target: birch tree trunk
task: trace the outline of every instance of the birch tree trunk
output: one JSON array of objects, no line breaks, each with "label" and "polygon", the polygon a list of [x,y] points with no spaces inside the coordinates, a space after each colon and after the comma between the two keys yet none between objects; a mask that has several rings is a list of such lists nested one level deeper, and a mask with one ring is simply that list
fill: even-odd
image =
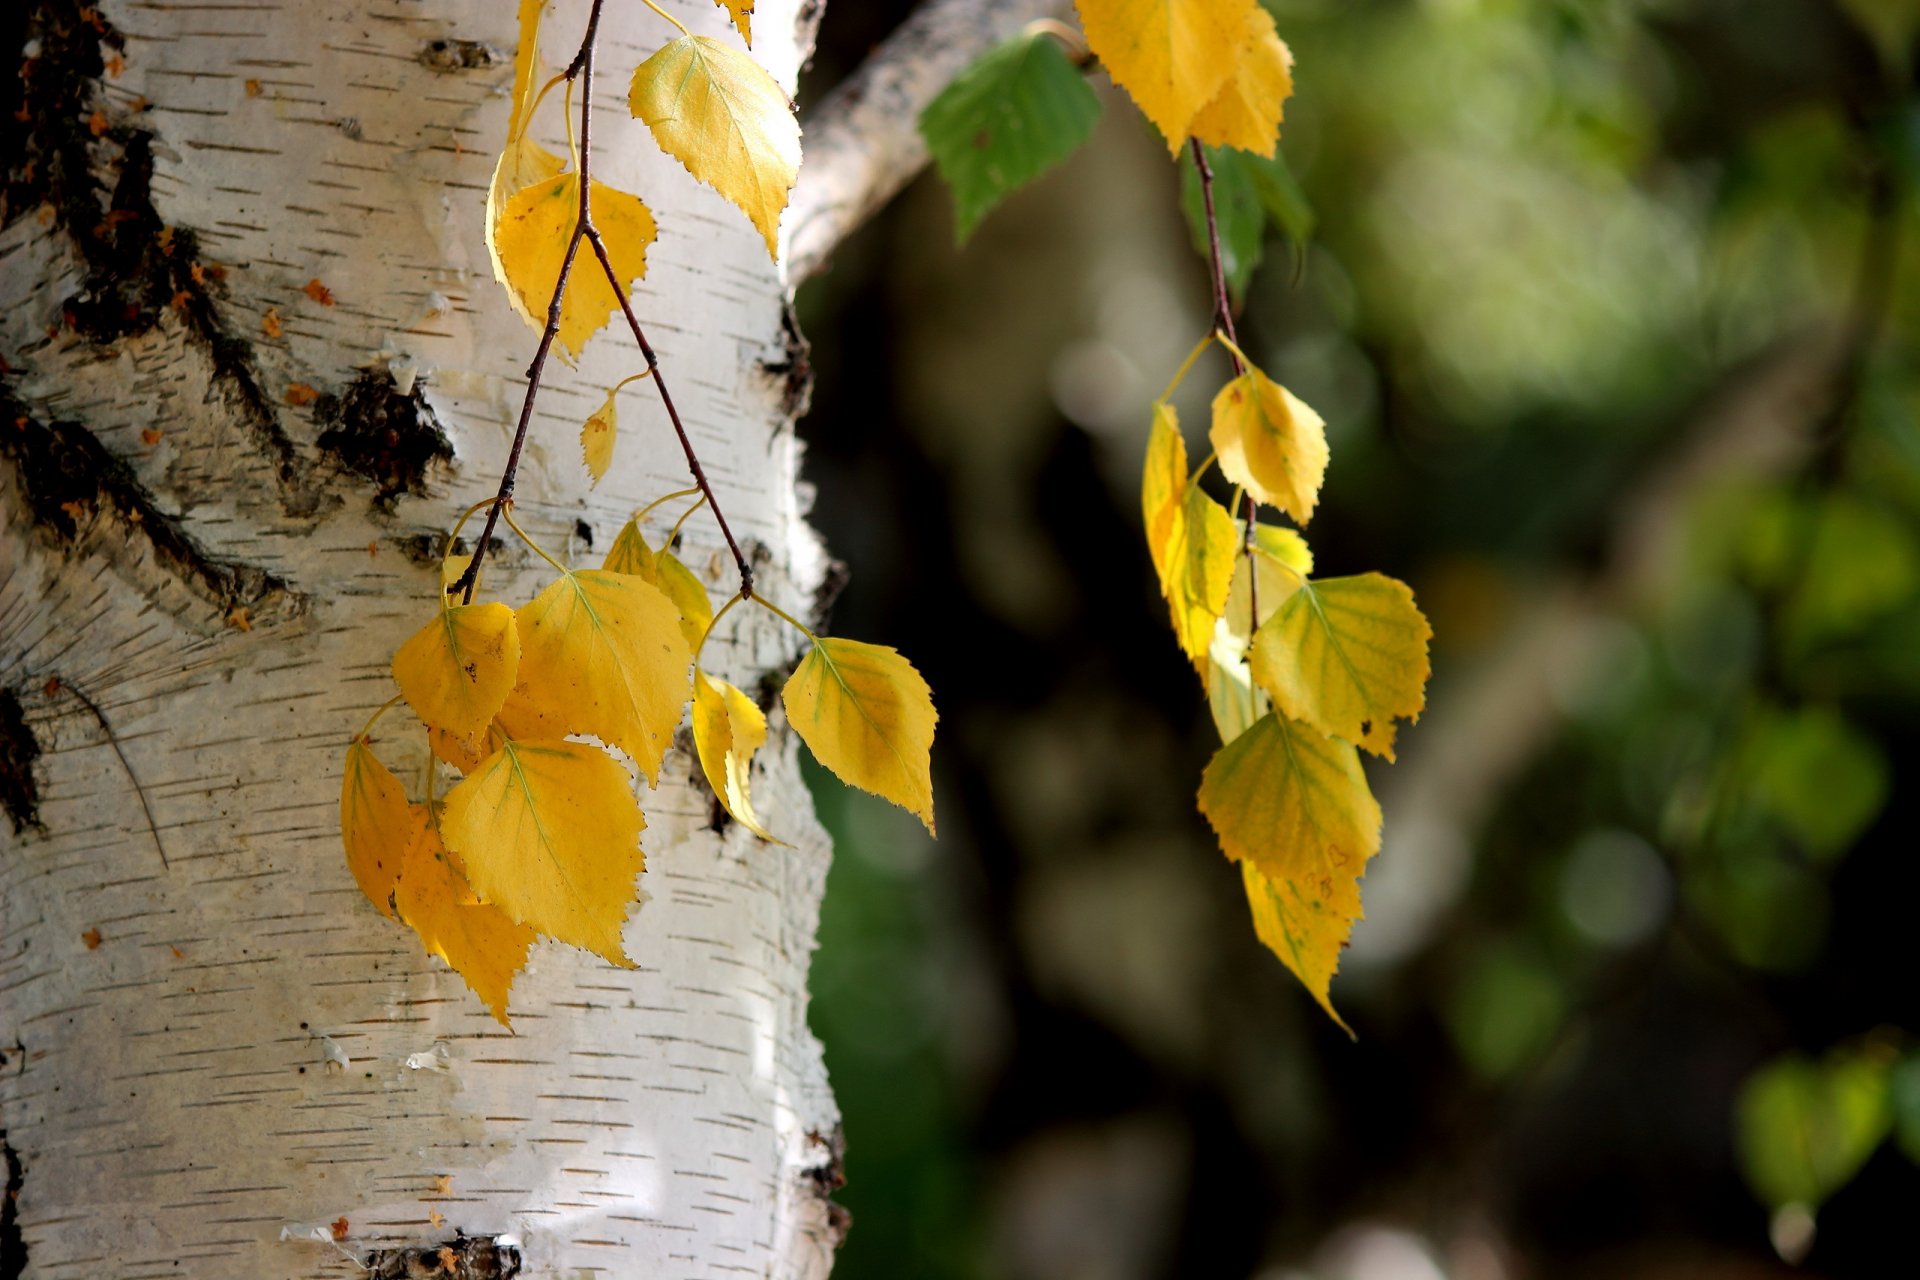
[{"label": "birch tree trunk", "polygon": [[[7,1180],[0,1274],[12,1277],[315,1277],[386,1275],[824,1276],[838,1235],[836,1115],[806,1016],[805,978],[828,855],[778,715],[757,805],[794,848],[767,847],[716,818],[683,739],[646,808],[644,897],[625,933],[635,970],[543,944],[515,989],[509,1034],[453,974],[361,899],[339,853],[337,804],[343,746],[383,698],[389,655],[433,607],[432,550],[453,516],[496,486],[535,340],[492,281],[481,231],[485,189],[505,126],[516,6],[503,0],[257,0],[242,4],[22,0],[24,59],[0,252],[5,404],[0,436],[0,793],[17,828],[0,820],[0,1114]],[[792,424],[807,387],[785,281],[747,220],[657,151],[625,109],[625,73],[675,32],[641,4],[613,3],[602,26],[595,174],[646,198],[661,227],[636,304],[734,528],[752,543],[766,594],[802,611],[825,575],[803,513]],[[614,470],[591,492],[579,460],[578,427],[615,380],[644,366],[613,329],[570,371],[551,364],[516,503],[534,535],[593,564],[633,507],[686,484],[683,460],[648,386],[628,389]],[[817,19],[818,0],[764,0],[753,16],[754,53],[790,91]],[[798,656],[792,639],[742,609],[708,658],[746,690]],[[696,516],[685,557],[723,597],[734,585],[713,525]],[[389,715],[376,748],[418,793],[425,742]],[[510,602],[527,598],[543,575],[510,545],[488,586]],[[548,59],[570,56],[586,5],[559,0],[545,23]],[[696,33],[726,35],[726,14],[709,0],[668,0]]]}]

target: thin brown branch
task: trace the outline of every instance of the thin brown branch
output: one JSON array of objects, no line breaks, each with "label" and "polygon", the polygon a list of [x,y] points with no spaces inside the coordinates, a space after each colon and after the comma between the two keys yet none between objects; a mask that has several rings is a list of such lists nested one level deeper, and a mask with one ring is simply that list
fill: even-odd
[{"label": "thin brown branch", "polygon": [[147,821],[157,851],[164,868],[170,869],[170,863],[160,836],[156,819],[148,798],[102,709],[77,686],[57,675],[46,680],[45,691],[50,696],[64,692],[82,705],[97,723],[133,787]]}]

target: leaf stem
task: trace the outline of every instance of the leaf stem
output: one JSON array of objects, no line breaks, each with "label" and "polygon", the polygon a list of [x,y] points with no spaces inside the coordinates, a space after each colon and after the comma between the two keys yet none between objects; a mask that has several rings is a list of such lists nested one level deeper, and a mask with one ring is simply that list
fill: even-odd
[{"label": "leaf stem", "polygon": [[632,521],[637,526],[643,524],[645,520],[654,510],[670,501],[680,498],[699,494],[700,490],[695,486],[671,492],[655,500],[634,514]]},{"label": "leaf stem", "polygon": [[372,729],[381,716],[402,700],[403,695],[396,694],[385,702],[373,713],[360,731],[355,736],[355,740],[368,739]]},{"label": "leaf stem", "polygon": [[645,5],[680,30],[683,36],[687,36],[691,34],[688,28],[678,19],[652,0],[641,0]]},{"label": "leaf stem", "polygon": [[694,652],[693,661],[696,668],[699,664],[699,659],[709,638],[718,624],[744,597],[736,593],[716,612],[703,632],[701,639]]},{"label": "leaf stem", "polygon": [[501,513],[510,529],[537,554],[549,564],[564,575],[571,572],[568,568],[552,556],[521,528],[513,518],[509,507],[501,509]]},{"label": "leaf stem", "polygon": [[675,523],[662,543],[661,551],[666,551],[679,535],[682,527],[688,519],[702,508],[707,503],[707,498],[703,495],[698,502],[689,507]]},{"label": "leaf stem", "polygon": [[1179,367],[1175,374],[1159,398],[1160,402],[1167,402],[1181,384],[1199,357],[1216,338],[1218,330],[1210,328],[1209,333],[1197,343]]},{"label": "leaf stem", "polygon": [[818,643],[819,637],[802,623],[786,612],[762,597],[757,596],[752,598],[755,602],[805,635],[810,641]]}]

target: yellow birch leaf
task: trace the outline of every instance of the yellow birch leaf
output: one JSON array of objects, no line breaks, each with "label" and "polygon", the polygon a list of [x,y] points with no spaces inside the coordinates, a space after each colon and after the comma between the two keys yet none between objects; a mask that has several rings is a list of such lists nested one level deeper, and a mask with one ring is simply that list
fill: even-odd
[{"label": "yellow birch leaf", "polygon": [[559,718],[571,733],[590,734],[628,754],[652,783],[691,693],[691,652],[680,625],[680,610],[661,590],[638,578],[597,569],[567,572],[516,613],[522,648],[521,672],[527,698],[535,707]]},{"label": "yellow birch leaf", "polygon": [[499,220],[509,200],[522,189],[558,175],[566,165],[561,157],[526,138],[532,107],[537,96],[538,38],[545,0],[520,0],[518,20],[520,36],[515,56],[514,77],[507,137],[489,186],[485,222],[486,240],[496,279],[508,289],[510,298],[518,307],[496,242]]},{"label": "yellow birch leaf", "polygon": [[447,848],[459,858],[477,895],[522,925],[627,966],[620,930],[634,899],[634,883],[645,862],[638,838],[645,825],[626,771],[600,748],[584,743],[509,740],[447,794],[441,829]]},{"label": "yellow birch leaf", "polygon": [[401,870],[412,829],[408,802],[400,782],[374,755],[365,737],[357,737],[347,748],[341,794],[341,829],[347,864],[361,890],[382,914],[392,918],[391,896]]},{"label": "yellow birch leaf", "polygon": [[519,0],[517,19],[519,31],[519,40],[516,50],[508,136],[509,140],[518,139],[526,131],[532,106],[537,96],[536,71],[539,65],[538,48],[540,26],[547,0]]},{"label": "yellow birch leaf", "polygon": [[1311,519],[1329,457],[1323,422],[1319,415],[1257,369],[1253,368],[1226,384],[1212,403],[1211,441],[1218,455],[1221,472],[1228,482],[1247,491],[1259,503],[1279,508],[1303,526]]},{"label": "yellow birch leaf", "polygon": [[1165,402],[1156,402],[1145,461],[1142,489],[1142,513],[1150,554],[1164,597],[1170,593],[1169,569],[1172,549],[1178,537],[1183,515],[1183,501],[1189,477],[1186,451],[1174,408]]},{"label": "yellow birch leaf", "polygon": [[[564,709],[537,700],[524,683],[514,687],[493,722],[509,737],[520,740],[565,738],[573,729],[565,722]],[[468,767],[462,772],[472,772]]]},{"label": "yellow birch leaf", "polygon": [[1078,0],[1077,5],[1088,44],[1115,82],[1124,88],[1176,152],[1186,139],[1193,119],[1216,95],[1240,60],[1253,0]]},{"label": "yellow birch leaf", "polygon": [[931,833],[935,832],[929,756],[937,718],[928,686],[911,664],[894,649],[839,638],[819,637],[782,690],[789,722],[817,759],[844,782],[877,795],[916,814]]},{"label": "yellow birch leaf", "polygon": [[[1273,525],[1258,525],[1251,562],[1246,554],[1236,558],[1223,616],[1231,635],[1244,645],[1259,623],[1264,623],[1312,571],[1312,552],[1297,530]],[[1250,628],[1254,604],[1258,605],[1258,621]]]},{"label": "yellow birch leaf", "polygon": [[748,790],[752,758],[766,739],[766,720],[757,705],[729,682],[713,681],[695,669],[692,726],[696,749],[706,780],[728,813],[758,837],[777,844],[785,843],[770,835],[752,808]]},{"label": "yellow birch leaf", "polygon": [[1381,816],[1352,747],[1278,714],[1269,713],[1217,752],[1204,773],[1197,801],[1228,857],[1256,873],[1247,883],[1258,933],[1338,1022],[1327,994],[1341,951],[1362,911],[1358,883],[1367,862],[1379,849]]},{"label": "yellow birch leaf", "polygon": [[636,69],[628,98],[632,114],[648,125],[661,148],[743,210],[763,236],[771,256],[778,257],[778,224],[797,174],[801,156],[800,129],[785,92],[753,58],[708,37],[688,35],[663,46]]},{"label": "yellow birch leaf", "polygon": [[584,463],[594,486],[603,478],[612,460],[616,434],[616,391],[609,391],[604,404],[588,417],[582,428],[581,439]]},{"label": "yellow birch leaf", "polygon": [[1428,643],[1432,630],[1405,585],[1382,574],[1369,574],[1302,583],[1255,635],[1250,660],[1253,676],[1281,711],[1332,735],[1392,760],[1396,717],[1417,718],[1424,705],[1424,689],[1429,673]]},{"label": "yellow birch leaf", "polygon": [[472,560],[471,554],[455,553],[447,556],[441,563],[441,582],[443,598],[447,591],[464,573],[467,566]]},{"label": "yellow birch leaf", "polygon": [[1209,146],[1229,146],[1272,158],[1278,141],[1284,103],[1292,92],[1292,53],[1279,37],[1270,13],[1257,4],[1249,12],[1242,39],[1244,50],[1234,70],[1213,98],[1193,119],[1189,128],[1193,136]]},{"label": "yellow birch leaf", "polygon": [[716,0],[728,12],[734,25],[750,49],[751,46],[750,18],[754,10],[753,0]]},{"label": "yellow birch leaf", "polygon": [[1169,575],[1167,595],[1172,625],[1181,649],[1202,673],[1215,626],[1227,602],[1235,556],[1240,546],[1239,529],[1223,507],[1196,486],[1187,490],[1179,519],[1175,523],[1168,550]]},{"label": "yellow birch leaf", "polygon": [[654,552],[647,543],[636,522],[631,519],[616,537],[603,564],[604,570],[635,575],[662,590],[680,611],[680,626],[691,650],[697,650],[713,617],[711,600],[703,582],[671,552]]},{"label": "yellow birch leaf", "polygon": [[426,949],[454,969],[503,1025],[508,1025],[507,998],[513,979],[524,966],[537,932],[516,922],[498,907],[477,901],[466,878],[446,850],[422,807],[416,819],[415,837],[406,854],[394,897],[400,918],[419,936]]},{"label": "yellow birch leaf", "polygon": [[449,605],[397,650],[391,664],[393,676],[407,702],[423,722],[460,738],[475,739],[496,715],[516,681],[520,646],[512,610],[504,604]]},{"label": "yellow birch leaf", "polygon": [[[537,331],[542,328],[578,217],[579,175],[567,171],[524,187],[504,203],[495,236],[499,269],[516,311]],[[646,250],[655,237],[655,223],[645,204],[637,197],[595,180],[592,185],[592,210],[623,290],[646,273]],[[558,331],[558,342],[570,360],[619,307],[619,299],[589,247],[582,243],[569,276]]]},{"label": "yellow birch leaf", "polygon": [[433,726],[428,726],[429,746],[434,757],[462,773],[469,772],[484,759],[483,743],[479,737],[462,737]]}]

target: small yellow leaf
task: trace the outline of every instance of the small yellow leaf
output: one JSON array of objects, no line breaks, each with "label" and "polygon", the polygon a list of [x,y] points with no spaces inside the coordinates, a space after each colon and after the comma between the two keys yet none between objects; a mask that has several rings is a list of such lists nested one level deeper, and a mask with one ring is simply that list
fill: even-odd
[{"label": "small yellow leaf", "polygon": [[937,718],[927,684],[907,660],[893,649],[839,638],[819,637],[782,691],[789,722],[817,759],[843,781],[888,800],[919,816],[931,834],[935,830],[929,756]]},{"label": "small yellow leaf", "polygon": [[769,834],[752,808],[748,790],[752,757],[766,739],[766,721],[758,706],[731,683],[711,680],[695,669],[692,726],[696,749],[706,779],[727,812],[760,838],[776,843],[784,843]]},{"label": "small yellow leaf", "polygon": [[1235,558],[1240,545],[1239,529],[1223,507],[1196,486],[1187,490],[1179,519],[1175,522],[1168,550],[1169,574],[1167,595],[1174,632],[1183,652],[1203,671],[1215,625],[1226,605]]},{"label": "small yellow leaf", "polygon": [[460,553],[447,555],[441,566],[441,582],[443,595],[464,573],[472,559],[471,555]]},{"label": "small yellow leaf", "polygon": [[1319,415],[1257,369],[1252,368],[1226,385],[1214,399],[1210,437],[1218,456],[1221,472],[1228,482],[1245,489],[1259,503],[1278,507],[1303,526],[1310,520],[1324,476],[1328,455],[1323,422]]},{"label": "small yellow leaf", "polygon": [[609,391],[603,405],[588,417],[582,428],[581,439],[584,463],[594,486],[603,478],[612,460],[616,434],[616,391]]},{"label": "small yellow leaf", "polygon": [[438,615],[397,650],[392,661],[392,673],[408,703],[423,722],[460,738],[475,739],[496,715],[516,681],[520,647],[513,611],[502,603],[443,606]]},{"label": "small yellow leaf", "polygon": [[628,101],[633,115],[648,125],[662,149],[682,162],[691,173],[741,208],[764,237],[771,256],[778,257],[778,223],[801,163],[800,129],[784,91],[754,59],[708,37],[687,35],[664,46],[636,68]]},{"label": "small yellow leaf", "polygon": [[468,773],[484,759],[483,740],[478,737],[469,738],[457,736],[439,728],[428,726],[429,749],[434,757],[462,773]]},{"label": "small yellow leaf", "polygon": [[522,646],[521,678],[532,706],[560,719],[569,732],[592,735],[629,755],[652,782],[691,693],[691,650],[683,635],[680,609],[658,588],[633,576],[597,569],[565,573],[516,614]]},{"label": "small yellow leaf", "polygon": [[1255,634],[1250,660],[1253,676],[1280,710],[1334,736],[1392,760],[1396,717],[1417,718],[1424,705],[1424,689],[1429,673],[1428,643],[1432,630],[1405,585],[1379,573],[1301,583]]},{"label": "small yellow leaf", "polygon": [[698,577],[670,552],[654,552],[648,545],[636,522],[630,520],[618,534],[603,564],[605,570],[637,576],[662,590],[680,611],[680,626],[691,650],[697,650],[713,617],[710,595]]},{"label": "small yellow leaf", "polygon": [[348,867],[365,895],[383,915],[392,916],[391,896],[413,831],[408,802],[399,780],[375,757],[365,737],[358,737],[349,745],[346,755],[341,794],[341,829]]},{"label": "small yellow leaf", "polygon": [[[579,174],[567,171],[524,187],[504,203],[496,233],[498,266],[516,311],[536,330],[544,329],[546,315],[578,217]],[[652,214],[639,198],[595,180],[592,185],[592,211],[624,291],[646,273],[646,250],[656,236]],[[576,356],[590,337],[604,325],[619,305],[619,298],[588,247],[582,243],[569,276],[557,336],[564,355]]]},{"label": "small yellow leaf", "polygon": [[1352,747],[1270,712],[1218,751],[1204,774],[1197,801],[1228,857],[1257,873],[1247,881],[1257,931],[1336,1020],[1327,992],[1341,950],[1362,912],[1358,884],[1368,860],[1379,850],[1381,816]]},{"label": "small yellow leaf", "polygon": [[1242,39],[1244,50],[1234,71],[1210,102],[1193,118],[1190,128],[1193,136],[1209,146],[1230,146],[1272,158],[1278,141],[1284,103],[1293,91],[1291,51],[1278,34],[1271,15],[1257,4],[1250,10]]},{"label": "small yellow leaf", "polygon": [[1231,635],[1244,645],[1257,624],[1250,628],[1254,604],[1258,605],[1258,622],[1263,624],[1294,591],[1302,579],[1312,571],[1312,552],[1297,530],[1273,525],[1258,525],[1251,564],[1247,555],[1237,556],[1223,616]]},{"label": "small yellow leaf", "polygon": [[526,187],[557,176],[566,165],[561,157],[525,138],[538,89],[537,85],[539,30],[546,0],[520,0],[518,16],[519,37],[514,64],[514,77],[508,131],[489,186],[485,223],[486,240],[496,279],[509,290],[509,297],[517,304],[496,241],[500,218],[510,198]]},{"label": "small yellow leaf", "polygon": [[519,0],[517,18],[519,35],[514,64],[514,79],[508,135],[509,140],[518,138],[526,132],[532,107],[537,95],[536,72],[539,65],[538,47],[540,26],[548,0]]},{"label": "small yellow leaf", "polygon": [[448,794],[441,828],[446,845],[460,860],[477,894],[519,923],[623,965],[629,964],[621,943],[621,928],[634,899],[634,884],[645,863],[638,838],[645,825],[626,771],[597,746],[561,741],[508,741]]},{"label": "small yellow leaf", "polygon": [[1186,451],[1174,408],[1165,402],[1155,402],[1145,462],[1142,489],[1142,513],[1150,554],[1164,597],[1170,593],[1169,569],[1171,550],[1180,534],[1185,492],[1189,477]]},{"label": "small yellow leaf", "polygon": [[1185,141],[1194,117],[1213,99],[1239,62],[1254,0],[1076,0],[1089,47],[1115,82],[1127,91],[1176,152]]},{"label": "small yellow leaf", "polygon": [[425,947],[459,973],[501,1024],[506,1025],[508,991],[538,934],[517,923],[497,907],[476,901],[464,874],[456,867],[422,808],[416,807],[415,837],[406,854],[394,897],[400,918],[417,933]]},{"label": "small yellow leaf", "polygon": [[754,10],[753,0],[716,0],[727,11],[745,43],[751,48],[750,18]]}]

